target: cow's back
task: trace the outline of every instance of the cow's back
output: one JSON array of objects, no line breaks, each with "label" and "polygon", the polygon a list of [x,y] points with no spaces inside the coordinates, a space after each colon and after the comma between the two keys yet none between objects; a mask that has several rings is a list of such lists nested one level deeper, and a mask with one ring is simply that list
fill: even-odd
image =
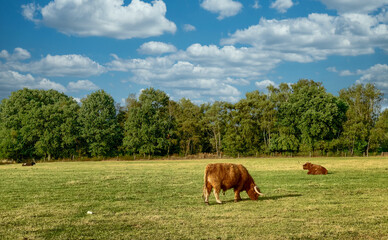
[{"label": "cow's back", "polygon": [[312,174],[315,175],[326,175],[328,173],[327,169],[320,165],[312,164]]},{"label": "cow's back", "polygon": [[220,185],[224,190],[227,189],[234,187],[241,181],[242,173],[241,175],[240,165],[233,164],[227,163],[218,163],[214,164],[209,164],[206,166],[205,175],[206,180],[212,185],[214,186],[216,185]]}]

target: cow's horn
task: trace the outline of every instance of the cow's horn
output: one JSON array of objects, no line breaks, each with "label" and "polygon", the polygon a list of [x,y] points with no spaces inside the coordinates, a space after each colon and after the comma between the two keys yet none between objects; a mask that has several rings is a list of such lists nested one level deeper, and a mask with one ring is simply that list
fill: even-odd
[{"label": "cow's horn", "polygon": [[261,196],[265,194],[260,193],[257,188],[257,186],[254,187],[255,192],[259,194]]}]

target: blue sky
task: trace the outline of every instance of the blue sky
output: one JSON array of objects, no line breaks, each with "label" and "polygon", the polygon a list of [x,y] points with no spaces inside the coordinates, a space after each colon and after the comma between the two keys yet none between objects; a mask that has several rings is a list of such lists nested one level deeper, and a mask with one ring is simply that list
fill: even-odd
[{"label": "blue sky", "polygon": [[[303,0],[162,0],[149,1],[143,0],[49,0],[19,1],[0,0],[0,99],[7,98],[11,92],[25,87],[41,89],[55,89],[79,100],[98,89],[105,89],[117,102],[122,104],[131,92],[139,95],[142,89],[152,87],[163,90],[174,100],[188,98],[198,104],[218,100],[233,102],[245,97],[245,93],[255,90],[264,91],[269,84],[294,83],[303,78],[321,82],[329,92],[337,95],[339,90],[357,83],[374,83],[388,98],[388,0]],[[388,107],[388,101],[384,98],[383,106]]]}]

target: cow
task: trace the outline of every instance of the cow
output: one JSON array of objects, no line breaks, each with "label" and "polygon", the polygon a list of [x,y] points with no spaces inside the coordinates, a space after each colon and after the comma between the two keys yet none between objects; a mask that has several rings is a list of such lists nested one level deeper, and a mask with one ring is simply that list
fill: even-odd
[{"label": "cow", "polygon": [[28,163],[23,163],[22,166],[32,166],[36,164],[35,162],[26,162]]},{"label": "cow", "polygon": [[306,170],[308,170],[308,173],[306,174],[317,175],[326,175],[328,173],[327,169],[322,166],[310,163],[311,162],[307,162],[303,165],[303,169]]},{"label": "cow", "polygon": [[234,202],[241,200],[240,193],[242,191],[246,191],[251,200],[257,200],[259,196],[263,195],[260,190],[256,185],[253,179],[244,166],[240,164],[224,163],[216,163],[214,164],[208,164],[205,169],[204,176],[203,196],[205,204],[209,204],[209,196],[213,187],[214,189],[214,193],[217,203],[222,204],[222,202],[219,198],[219,194],[221,189],[225,192],[227,190],[233,188],[235,196],[234,197]]}]

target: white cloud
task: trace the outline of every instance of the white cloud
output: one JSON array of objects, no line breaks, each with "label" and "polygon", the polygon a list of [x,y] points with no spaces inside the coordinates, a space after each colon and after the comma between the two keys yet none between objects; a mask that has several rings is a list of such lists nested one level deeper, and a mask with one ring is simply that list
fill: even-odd
[{"label": "white cloud", "polygon": [[261,8],[261,7],[258,0],[255,0],[253,5],[251,6],[255,9],[257,9]]},{"label": "white cloud", "polygon": [[249,83],[275,67],[280,61],[264,51],[257,51],[252,48],[237,48],[233,46],[228,46],[220,47],[213,45],[209,45],[193,44],[184,51],[182,50],[163,57],[149,57],[145,59],[121,59],[115,56],[113,61],[107,64],[107,69],[111,71],[126,71],[131,72],[132,76],[129,81],[138,83],[149,86],[150,85],[168,90],[179,96],[191,97],[192,101],[199,101],[200,98],[209,100],[214,99],[233,99],[233,101],[241,97],[241,93],[237,87],[249,85]]},{"label": "white cloud", "polygon": [[339,75],[342,76],[351,76],[355,74],[348,70],[344,70],[340,72]]},{"label": "white cloud", "polygon": [[384,93],[386,98],[388,97],[388,65],[386,64],[377,64],[373,66],[366,70],[358,70],[357,73],[361,75],[360,79],[359,79],[355,82],[358,83],[364,84],[369,83],[373,84]]},{"label": "white cloud", "polygon": [[335,68],[337,67],[329,67],[325,69],[330,72],[336,73],[339,71]]},{"label": "white cloud", "polygon": [[[5,64],[8,69],[17,71],[22,72],[26,72],[48,76],[78,76],[83,77],[102,74],[101,73],[105,72],[105,68],[99,64],[87,57],[79,55],[72,54],[70,55],[48,55],[40,60],[38,61],[33,61],[26,63],[15,61],[7,61]],[[25,52],[24,54],[16,54],[18,55],[17,59],[22,59],[21,55],[22,56],[26,56]],[[18,53],[24,53],[21,49]],[[13,57],[9,57],[8,60],[11,58]]]},{"label": "white cloud", "polygon": [[294,5],[295,4],[291,1],[293,0],[276,0],[274,3],[273,1],[270,7],[273,8],[275,8],[278,12],[283,13],[288,12],[286,11]]},{"label": "white cloud", "polygon": [[362,13],[369,13],[374,11],[388,4],[388,0],[367,0],[369,1],[363,0],[319,0],[323,3],[330,9],[334,9],[341,13],[351,12]]},{"label": "white cloud", "polygon": [[37,14],[41,9],[40,7],[33,3],[29,3],[31,4],[22,5],[23,12],[23,16],[27,19],[36,23],[39,21],[36,19],[35,18]]},{"label": "white cloud", "polygon": [[171,44],[167,44],[162,42],[158,42],[152,41],[151,42],[147,42],[141,45],[137,52],[139,52],[143,54],[154,55],[159,55],[165,53],[167,53],[176,52],[177,50],[175,46]]},{"label": "white cloud", "polygon": [[61,92],[65,92],[66,88],[62,85],[49,80],[45,78],[36,78],[29,74],[25,75],[15,71],[7,70],[5,71],[0,71],[0,98],[4,98],[9,96],[11,92],[22,88],[45,89],[53,89]]},{"label": "white cloud", "polygon": [[346,14],[339,16],[330,16],[326,14],[311,14],[306,18],[301,18],[278,20],[269,20],[262,18],[258,25],[254,25],[244,30],[238,30],[227,38],[221,40],[221,44],[248,44],[258,49],[273,52],[273,56],[286,61],[305,62],[310,62],[324,59],[331,55],[353,56],[374,53],[374,48],[379,47],[388,51],[388,25],[379,21],[377,16],[371,16],[363,14]]},{"label": "white cloud", "polygon": [[360,74],[360,70],[359,69],[356,73],[349,71],[351,70],[342,70],[340,71],[335,68],[337,67],[330,67],[326,68],[327,71],[335,73],[338,73],[339,76],[352,76],[358,74]]},{"label": "white cloud", "polygon": [[259,82],[255,82],[255,86],[259,89],[264,91],[268,89],[266,88],[271,85],[275,87],[277,87],[277,84],[276,83],[272,81],[267,79],[268,80],[264,80]]},{"label": "white cloud", "polygon": [[1,71],[0,74],[0,84],[2,89],[15,89],[21,87],[26,87],[32,84],[34,84],[35,80],[35,78],[30,74],[24,75],[14,71],[8,70],[6,71]]},{"label": "white cloud", "polygon": [[241,11],[242,7],[243,7],[241,3],[236,1],[230,0],[205,0],[201,3],[201,7],[213,13],[219,14],[220,15],[216,18],[220,20],[221,20],[227,17],[235,16],[236,15]]},{"label": "white cloud", "polygon": [[3,49],[0,53],[0,58],[4,58],[7,61],[12,61],[25,60],[30,58],[31,57],[30,53],[26,50],[21,48],[15,48],[13,54],[9,54],[8,51],[4,50]]},{"label": "white cloud", "polygon": [[[23,14],[25,18],[38,24],[57,29],[58,31],[68,35],[85,36],[101,36],[119,39],[144,38],[161,35],[166,32],[175,33],[176,29],[176,25],[164,17],[167,11],[165,3],[161,0],[154,0],[152,4],[137,0],[132,0],[130,4],[124,5],[124,0],[53,0],[43,7],[37,6],[33,4],[23,5]],[[37,18],[38,14],[41,18]]]},{"label": "white cloud", "polygon": [[79,80],[76,82],[69,82],[67,87],[69,91],[87,90],[96,90],[100,88],[92,82],[88,80]]},{"label": "white cloud", "polygon": [[187,32],[196,31],[196,27],[190,24],[185,24],[183,28],[184,31]]},{"label": "white cloud", "polygon": [[34,85],[29,88],[33,88],[43,89],[47,90],[52,89],[56,90],[60,92],[66,92],[66,88],[62,85],[58,83],[51,81],[45,78],[43,78],[43,79],[39,81]]}]

